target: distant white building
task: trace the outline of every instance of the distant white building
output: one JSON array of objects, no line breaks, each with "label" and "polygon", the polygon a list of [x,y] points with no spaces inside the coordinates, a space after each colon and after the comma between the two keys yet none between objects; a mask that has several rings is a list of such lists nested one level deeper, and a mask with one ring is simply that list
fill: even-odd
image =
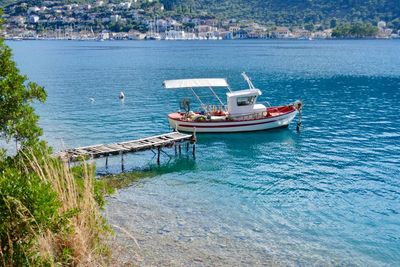
[{"label": "distant white building", "polygon": [[119,15],[111,15],[110,18],[111,21],[115,23],[121,20],[121,16]]},{"label": "distant white building", "polygon": [[385,28],[386,28],[386,22],[384,21],[379,21],[377,25],[379,29],[380,28],[382,29]]},{"label": "distant white building", "polygon": [[233,32],[229,31],[220,31],[219,33],[219,37],[221,37],[223,39],[228,40],[232,40],[233,38]]},{"label": "distant white building", "polygon": [[112,38],[116,40],[123,40],[128,39],[128,34],[123,32],[118,32],[120,33],[112,33]]},{"label": "distant white building", "polygon": [[35,13],[41,10],[40,9],[40,8],[36,6],[32,7],[29,7],[27,12],[28,14]]},{"label": "distant white building", "polygon": [[107,40],[110,39],[110,33],[107,31],[102,31],[99,35],[99,39],[103,40]]},{"label": "distant white building", "polygon": [[164,39],[167,40],[192,40],[196,39],[196,37],[195,33],[186,32],[184,31],[170,30],[165,32],[165,36]]},{"label": "distant white building", "polygon": [[131,2],[123,2],[119,4],[119,7],[122,8],[126,9],[130,9],[132,4]]},{"label": "distant white building", "polygon": [[275,38],[289,38],[290,36],[290,31],[288,27],[278,27],[273,31],[272,32],[272,36]]},{"label": "distant white building", "polygon": [[34,24],[38,23],[39,21],[39,16],[34,15],[30,15],[32,16],[29,16],[28,22]]}]

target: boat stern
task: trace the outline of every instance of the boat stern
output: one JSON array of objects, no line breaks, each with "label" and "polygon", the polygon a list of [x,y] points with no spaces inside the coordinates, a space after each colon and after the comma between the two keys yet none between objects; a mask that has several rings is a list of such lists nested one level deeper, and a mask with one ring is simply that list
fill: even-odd
[{"label": "boat stern", "polygon": [[168,114],[168,119],[170,127],[175,130],[179,130],[179,121],[182,119],[183,115],[181,113],[177,112],[173,113]]}]

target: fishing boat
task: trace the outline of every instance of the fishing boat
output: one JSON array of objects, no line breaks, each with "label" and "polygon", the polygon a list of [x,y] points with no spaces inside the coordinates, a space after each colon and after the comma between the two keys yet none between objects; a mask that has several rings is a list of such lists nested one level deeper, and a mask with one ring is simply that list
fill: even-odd
[{"label": "fishing boat", "polygon": [[[255,88],[252,82],[245,72],[241,74],[250,88],[244,90],[232,91],[229,86],[226,79],[220,78],[165,80],[162,85],[167,89],[189,89],[199,102],[201,110],[197,111],[192,111],[190,107],[190,103],[187,99],[183,99],[180,104],[180,110],[168,115],[169,124],[173,129],[184,132],[217,133],[242,132],[255,131],[286,127],[291,123],[298,113],[300,113],[299,120],[297,127],[299,130],[301,122],[301,112],[303,105],[300,99],[294,102],[283,106],[272,106],[266,102],[267,106],[257,103],[257,99],[262,93],[259,89]],[[219,103],[218,105],[205,104],[196,91],[202,88],[209,90]],[[220,89],[224,88],[228,90],[226,94],[227,100],[226,104],[224,104],[214,89]]]}]

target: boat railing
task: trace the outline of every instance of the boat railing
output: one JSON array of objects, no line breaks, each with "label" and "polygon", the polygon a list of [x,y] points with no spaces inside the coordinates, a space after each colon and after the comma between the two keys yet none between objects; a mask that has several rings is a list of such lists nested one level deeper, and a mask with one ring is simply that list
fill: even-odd
[{"label": "boat railing", "polygon": [[246,120],[259,119],[267,117],[268,113],[267,111],[262,111],[264,112],[250,113],[252,114],[238,115],[229,115],[228,118],[237,121],[235,120],[243,121],[241,120]]},{"label": "boat railing", "polygon": [[226,112],[227,110],[227,106],[225,105],[212,105],[208,104],[210,105],[204,105],[203,108],[207,112],[211,112],[222,111]]}]

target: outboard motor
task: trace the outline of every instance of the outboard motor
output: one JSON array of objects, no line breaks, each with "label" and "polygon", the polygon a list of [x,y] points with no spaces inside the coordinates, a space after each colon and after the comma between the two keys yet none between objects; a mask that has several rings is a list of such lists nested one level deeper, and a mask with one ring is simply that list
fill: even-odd
[{"label": "outboard motor", "polygon": [[185,111],[185,113],[188,113],[190,110],[190,101],[186,98],[185,98],[181,100],[180,103],[180,109]]}]

